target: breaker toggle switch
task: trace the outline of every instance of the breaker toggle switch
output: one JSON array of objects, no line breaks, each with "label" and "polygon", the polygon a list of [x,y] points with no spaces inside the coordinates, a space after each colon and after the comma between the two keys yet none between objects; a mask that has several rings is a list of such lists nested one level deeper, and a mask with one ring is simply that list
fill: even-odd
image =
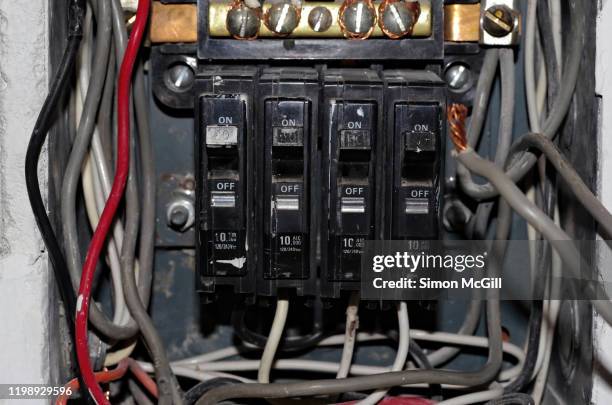
[{"label": "breaker toggle switch", "polygon": [[370,191],[374,181],[374,157],[372,153],[375,123],[375,108],[373,103],[352,102],[333,103],[332,130],[337,127],[336,134],[332,134],[330,157],[330,216],[330,245],[331,258],[334,262],[334,279],[358,281],[362,251],[365,240],[370,237],[373,229],[372,206]]},{"label": "breaker toggle switch", "polygon": [[393,238],[404,239],[420,239],[437,238],[438,215],[437,204],[437,196],[434,185],[438,180],[437,161],[439,154],[440,122],[440,108],[438,104],[418,104],[400,103],[395,106],[395,137],[394,160],[395,170],[394,187]]},{"label": "breaker toggle switch", "polygon": [[268,213],[266,243],[269,249],[265,272],[269,278],[291,279],[307,277],[309,268],[308,249],[309,235],[308,230],[309,220],[308,203],[308,191],[305,181],[308,165],[308,129],[304,119],[308,112],[308,103],[301,100],[275,100],[266,102],[267,153],[265,174],[269,195],[268,200],[271,208],[264,211]]},{"label": "breaker toggle switch", "polygon": [[204,130],[205,144],[202,152],[206,182],[204,188],[205,217],[203,225],[206,241],[209,272],[215,275],[224,276],[243,274],[246,270],[246,256],[245,245],[246,231],[245,194],[243,178],[245,171],[245,155],[244,123],[245,103],[239,96],[225,95],[221,96],[201,96],[201,119]]}]

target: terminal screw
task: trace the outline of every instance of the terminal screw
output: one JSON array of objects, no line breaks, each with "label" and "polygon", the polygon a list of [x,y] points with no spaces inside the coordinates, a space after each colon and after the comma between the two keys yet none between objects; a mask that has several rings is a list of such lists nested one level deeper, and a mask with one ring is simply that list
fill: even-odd
[{"label": "terminal screw", "polygon": [[365,39],[370,36],[376,23],[376,11],[370,0],[345,0],[339,11],[339,23],[344,33],[348,38],[355,39]]},{"label": "terminal screw", "polygon": [[228,30],[233,37],[237,39],[251,39],[256,37],[259,31],[260,25],[260,18],[258,9],[254,9],[247,7],[241,2],[234,4],[227,15],[226,24]]},{"label": "terminal screw", "polygon": [[267,27],[272,31],[280,35],[288,35],[297,27],[300,18],[300,14],[297,8],[290,3],[284,2],[272,5],[266,13],[264,20]]},{"label": "terminal screw", "polygon": [[483,18],[483,27],[486,32],[495,37],[503,37],[512,33],[515,27],[515,15],[513,11],[506,6],[502,5],[497,5],[489,8],[485,11]]},{"label": "terminal screw", "polygon": [[418,2],[410,2],[398,0],[388,0],[382,2],[379,8],[379,13],[380,19],[379,24],[382,31],[390,38],[397,39],[407,35],[411,33],[420,13],[420,6]]},{"label": "terminal screw", "polygon": [[313,31],[318,32],[323,32],[327,31],[330,27],[332,23],[333,18],[331,12],[327,8],[323,7],[316,7],[311,10],[308,17],[308,21],[309,25]]}]

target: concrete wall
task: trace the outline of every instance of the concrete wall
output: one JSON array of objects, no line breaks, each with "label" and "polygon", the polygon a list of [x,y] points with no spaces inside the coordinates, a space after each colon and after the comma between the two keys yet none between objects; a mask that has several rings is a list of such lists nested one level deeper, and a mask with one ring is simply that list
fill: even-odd
[{"label": "concrete wall", "polygon": [[[55,362],[55,353],[51,352],[49,326],[55,308],[50,303],[52,277],[48,273],[45,250],[29,207],[24,180],[24,162],[27,143],[39,109],[47,92],[48,78],[48,3],[42,0],[28,1],[0,0],[0,343],[0,383],[48,383],[56,370],[49,365]],[[46,156],[40,166],[41,189],[46,190]],[[46,403],[49,401],[32,401],[31,403]]]}]

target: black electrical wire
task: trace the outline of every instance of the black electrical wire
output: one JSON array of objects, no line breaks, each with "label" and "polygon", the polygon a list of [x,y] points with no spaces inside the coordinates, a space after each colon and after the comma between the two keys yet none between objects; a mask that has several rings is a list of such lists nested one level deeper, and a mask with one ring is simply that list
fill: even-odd
[{"label": "black electrical wire", "polygon": [[67,87],[74,66],[74,62],[80,45],[80,37],[73,36],[69,38],[68,44],[57,73],[52,83],[50,91],[40,112],[29,142],[26,155],[25,169],[26,185],[31,207],[49,255],[54,272],[55,279],[63,302],[71,333],[74,339],[74,317],[76,306],[76,298],[67,269],[67,265],[55,233],[53,229],[46,211],[41,194],[38,178],[38,164],[42,147],[45,141],[48,132],[53,123],[60,98]]},{"label": "black electrical wire", "polygon": [[210,380],[204,381],[197,384],[187,391],[186,391],[184,399],[185,401],[185,405],[192,405],[202,396],[207,392],[214,388],[228,385],[232,385],[240,383],[240,381],[236,379],[226,378],[215,378]]},{"label": "black electrical wire", "polygon": [[74,339],[74,317],[76,306],[76,297],[72,287],[65,259],[45,208],[40,189],[38,178],[38,164],[42,147],[46,139],[47,134],[55,120],[60,101],[71,77],[82,36],[83,19],[85,14],[85,0],[72,0],[69,5],[69,25],[68,42],[57,72],[50,87],[49,93],[41,109],[31,136],[26,155],[25,170],[26,186],[31,206],[44,242],[47,248],[60,294],[65,307],[71,335]]},{"label": "black electrical wire", "polygon": [[57,116],[60,101],[66,89],[70,87],[68,83],[71,78],[83,33],[83,24],[86,6],[85,0],[71,0],[68,5],[68,41],[63,55],[47,96],[38,116],[27,148],[25,164],[25,177],[28,196],[34,216],[48,252],[58,289],[65,309],[65,313],[72,342],[74,347],[75,329],[76,297],[72,286],[65,259],[45,208],[38,179],[38,164],[42,148],[48,133]]},{"label": "black electrical wire", "polygon": [[507,394],[499,398],[489,401],[484,405],[534,405],[534,400],[530,395],[522,393],[513,393],[511,394]]}]

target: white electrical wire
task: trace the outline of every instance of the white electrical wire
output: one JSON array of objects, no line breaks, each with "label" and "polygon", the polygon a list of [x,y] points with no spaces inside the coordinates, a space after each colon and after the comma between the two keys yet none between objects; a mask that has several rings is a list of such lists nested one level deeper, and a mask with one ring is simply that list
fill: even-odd
[{"label": "white electrical wire", "polygon": [[285,299],[279,298],[277,304],[275,315],[267,341],[259,364],[258,377],[258,381],[261,383],[270,383],[270,372],[274,362],[274,358],[284,330],[289,308],[289,300]]},{"label": "white electrical wire", "polygon": [[345,339],[341,358],[338,371],[336,377],[338,379],[347,377],[349,373],[352,361],[354,349],[359,322],[358,313],[360,297],[358,292],[352,292],[349,299],[346,312]]},{"label": "white electrical wire", "polygon": [[[390,371],[400,371],[404,369],[409,351],[410,334],[409,323],[409,319],[406,302],[401,302],[397,304],[397,309],[399,333],[399,339],[398,348],[395,360]],[[383,389],[373,392],[364,399],[358,402],[358,405],[374,405],[384,398],[388,391],[388,389]]]},{"label": "white electrical wire", "polygon": [[[254,371],[259,369],[259,360],[216,361],[222,359],[236,356],[246,351],[254,351],[258,349],[250,347],[236,347],[232,346],[204,354],[176,361],[171,364],[177,367],[204,372],[219,371]],[[466,346],[487,349],[489,345],[488,338],[477,336],[473,336],[442,332],[429,332],[421,330],[411,329],[410,338],[421,341],[433,342],[447,345]],[[337,373],[340,363],[293,359],[280,359],[273,364],[275,369],[308,371],[328,373]],[[524,350],[513,344],[504,341],[503,346],[504,353],[514,358],[516,362],[513,366],[501,371],[498,377],[499,382],[511,381],[521,372],[525,359]],[[350,371],[350,375],[371,375],[389,371],[386,367],[367,366],[352,364]],[[357,342],[367,342],[383,340],[390,340],[387,336],[379,334],[358,333],[356,337]],[[344,341],[344,334],[327,337],[316,346],[322,347],[343,345]],[[418,386],[429,387],[426,384]]]}]

